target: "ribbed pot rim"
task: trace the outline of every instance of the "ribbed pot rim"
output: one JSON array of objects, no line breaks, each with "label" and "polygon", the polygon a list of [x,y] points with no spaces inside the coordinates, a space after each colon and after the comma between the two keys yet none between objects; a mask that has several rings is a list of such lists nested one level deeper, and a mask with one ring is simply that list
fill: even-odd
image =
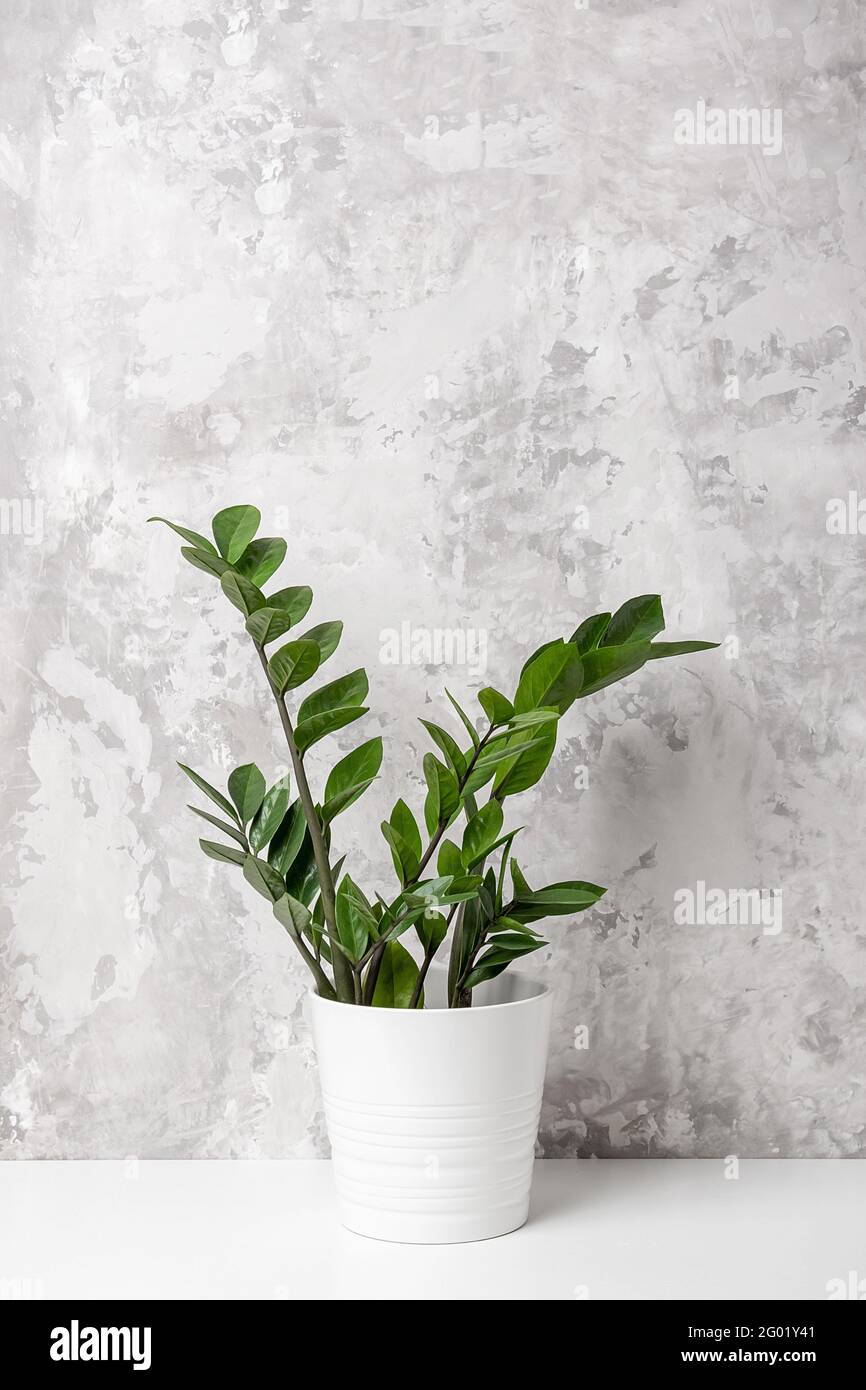
[{"label": "ribbed pot rim", "polygon": [[465,1018],[536,1005],[551,993],[551,987],[532,977],[521,974],[519,978],[524,985],[532,989],[532,993],[520,999],[491,1004],[473,1004],[469,1009],[452,1009],[448,1007],[437,1007],[412,1010],[388,1007],[361,1006],[340,1001],[323,999],[312,987],[306,996],[318,1008],[329,1010],[351,1009],[358,1015],[368,1014],[380,1019],[387,1014],[408,1018],[421,1019],[425,1017],[446,1015]]}]

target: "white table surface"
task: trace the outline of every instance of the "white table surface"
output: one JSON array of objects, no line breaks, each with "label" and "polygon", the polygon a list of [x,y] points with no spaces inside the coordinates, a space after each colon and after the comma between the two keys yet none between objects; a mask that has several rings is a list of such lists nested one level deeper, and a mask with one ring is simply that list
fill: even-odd
[{"label": "white table surface", "polygon": [[723,1160],[546,1161],[537,1163],[530,1221],[519,1233],[473,1245],[424,1247],[384,1244],[353,1235],[339,1227],[333,1203],[330,1163],[322,1161],[130,1161],[0,1162],[0,1277],[8,1297],[159,1299],[365,1299],[374,1291],[376,1299],[826,1299],[828,1280],[866,1277],[866,1162],[742,1160],[736,1180],[726,1178]]}]

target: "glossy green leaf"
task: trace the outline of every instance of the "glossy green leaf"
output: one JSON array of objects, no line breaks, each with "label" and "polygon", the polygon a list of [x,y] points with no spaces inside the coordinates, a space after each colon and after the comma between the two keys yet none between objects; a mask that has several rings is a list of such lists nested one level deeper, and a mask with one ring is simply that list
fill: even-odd
[{"label": "glossy green leaf", "polygon": [[248,854],[244,860],[243,869],[245,878],[260,894],[272,902],[278,901],[285,893],[285,884],[282,877],[264,860]]},{"label": "glossy green leaf", "polygon": [[485,687],[478,694],[478,699],[491,725],[498,725],[506,723],[512,716],[515,711],[510,701],[503,695],[492,687]]},{"label": "glossy green leaf", "polygon": [[516,898],[526,897],[530,896],[532,892],[524,876],[516,859],[511,858],[510,869],[514,892]]},{"label": "glossy green leaf", "polygon": [[244,852],[222,844],[199,838],[199,845],[207,856],[216,860],[231,863],[237,865],[241,865],[245,862],[246,856]]},{"label": "glossy green leaf", "polygon": [[269,580],[283,562],[287,548],[286,540],[279,538],[261,538],[250,543],[234,565],[238,573],[260,588]]},{"label": "glossy green leaf", "polygon": [[[507,914],[520,922],[534,922],[550,916],[573,915],[593,906],[608,890],[593,884],[581,881],[564,881],[533,892],[521,893],[508,905]],[[512,875],[515,866],[512,861]]]},{"label": "glossy green leaf", "polygon": [[445,693],[451,704],[464,726],[470,737],[473,747],[477,749],[480,741],[478,734],[473,723],[454,697],[446,689]]},{"label": "glossy green leaf", "polygon": [[611,614],[609,612],[594,615],[584,620],[569,638],[569,643],[575,646],[581,655],[597,647],[605,633],[611,620]]},{"label": "glossy green leaf", "polygon": [[402,887],[417,873],[418,859],[410,845],[406,842],[401,834],[387,821],[383,821],[380,826],[381,832],[390,848],[395,871]]},{"label": "glossy green leaf", "polygon": [[178,762],[178,767],[187,775],[197,788],[207,796],[228,815],[234,820],[238,820],[237,813],[234,807],[226,797],[188,766]]},{"label": "glossy green leaf", "polygon": [[222,510],[213,518],[212,529],[220,555],[232,566],[240,559],[258,529],[262,516],[256,507],[248,505],[237,505]]},{"label": "glossy green leaf", "polygon": [[664,629],[665,623],[661,600],[658,595],[641,595],[627,601],[613,615],[599,643],[600,648],[617,647],[640,641],[648,641]]},{"label": "glossy green leaf", "polygon": [[305,905],[285,892],[281,897],[277,898],[273,904],[274,915],[292,937],[296,939],[309,930],[312,920],[311,913]]},{"label": "glossy green leaf", "polygon": [[314,642],[320,651],[320,664],[324,663],[333,653],[336,649],[342,636],[343,626],[342,621],[329,621],[315,626],[303,634],[302,640]]},{"label": "glossy green leaf", "polygon": [[248,825],[262,804],[266,790],[265,778],[254,763],[240,766],[232,771],[228,779],[228,790],[243,825]]},{"label": "glossy green leaf", "polygon": [[266,606],[252,613],[247,619],[245,625],[247,631],[260,646],[264,646],[279,638],[292,626],[289,615],[277,609]]},{"label": "glossy green leaf", "polygon": [[469,869],[486,856],[499,835],[503,822],[503,811],[498,801],[492,800],[483,805],[467,824],[464,832],[462,846],[462,858],[465,868]]},{"label": "glossy green leaf", "polygon": [[266,606],[264,596],[256,586],[242,576],[231,569],[223,573],[220,580],[222,591],[232,604],[247,617]]},{"label": "glossy green leaf", "polygon": [[245,836],[236,826],[188,803],[189,809],[241,845],[245,852],[247,851],[247,841]]},{"label": "glossy green leaf", "polygon": [[681,641],[678,642],[651,643],[649,653],[648,660],[654,660],[694,653],[717,648],[720,643],[701,641]]},{"label": "glossy green leaf", "polygon": [[[524,756],[547,747],[550,736],[543,734],[546,726],[542,726],[542,730],[531,737],[524,731],[511,735],[504,736],[484,749],[464,784],[463,795],[471,794],[483,787],[507,763],[511,763],[518,755],[518,751]],[[555,741],[555,724],[552,735]]]},{"label": "glossy green leaf", "polygon": [[349,806],[361,796],[378,774],[382,762],[383,746],[381,737],[377,736],[346,755],[334,766],[327,780],[324,795],[323,816],[326,821],[332,820],[334,816]]},{"label": "glossy green leaf", "polygon": [[266,602],[269,607],[274,608],[286,614],[290,621],[290,625],[294,625],[303,619],[312,604],[313,594],[310,586],[302,585],[286,587],[266,597]]},{"label": "glossy green leaf", "polygon": [[339,941],[351,959],[357,961],[364,954],[371,936],[376,937],[376,922],[369,907],[365,906],[363,895],[347,873],[338,886],[336,897],[336,928]]},{"label": "glossy green leaf", "polygon": [[460,780],[464,776],[466,768],[466,758],[453,736],[445,729],[422,718],[420,721],[444,756],[447,764]]},{"label": "glossy green leaf", "polygon": [[355,721],[368,712],[368,707],[344,707],[313,716],[299,723],[295,730],[295,741],[299,751],[303,753],[314,744],[329,734]]},{"label": "glossy green leaf", "polygon": [[273,682],[280,694],[298,687],[313,676],[318,668],[321,659],[319,647],[316,643],[303,639],[288,642],[269,659],[268,668]]},{"label": "glossy green leaf", "polygon": [[428,793],[423,807],[428,834],[433,835],[440,824],[447,828],[459,810],[460,804],[460,796],[457,779],[452,770],[443,764],[432,754],[428,753],[423,760],[423,769],[428,788]]},{"label": "glossy green leaf", "polygon": [[181,555],[193,566],[214,577],[220,578],[225,573],[229,572],[230,566],[218,556],[190,547],[181,547]]},{"label": "glossy green leaf", "polygon": [[315,855],[309,831],[306,827],[300,848],[291,866],[285,874],[287,892],[309,907],[320,889],[315,862]]},{"label": "glossy green leaf", "polygon": [[307,832],[306,822],[300,801],[296,800],[289,808],[280,825],[270,841],[267,858],[273,869],[284,877],[288,874],[298,855]]},{"label": "glossy green leaf", "polygon": [[636,642],[616,647],[600,647],[585,654],[581,659],[583,671],[583,681],[579,693],[580,699],[595,693],[641,669],[649,658],[651,650],[650,642]]},{"label": "glossy green leaf", "polygon": [[196,532],[158,516],[154,516],[146,519],[150,522],[158,521],[167,526],[188,542],[190,546],[196,550],[213,556],[217,556],[217,550],[206,537]]},{"label": "glossy green leaf", "polygon": [[402,838],[410,850],[415,863],[412,872],[416,870],[423,851],[421,834],[415,816],[404,800],[398,799],[393,808],[390,817],[390,823],[393,828]]},{"label": "glossy green leaf", "polygon": [[366,698],[369,690],[367,674],[360,668],[327,684],[304,699],[298,710],[298,723],[318,715],[336,709],[350,707],[360,707]]},{"label": "glossy green leaf", "polygon": [[508,743],[515,751],[514,761],[505,761],[497,769],[493,785],[493,794],[499,799],[525,791],[538,782],[549,764],[556,745],[557,724],[544,724],[536,733],[534,737],[530,736],[533,731],[522,731],[508,737]]},{"label": "glossy green leaf", "polygon": [[444,915],[431,909],[427,909],[415,924],[415,929],[424,951],[432,956],[439,948],[444,940],[447,933],[447,921]]},{"label": "glossy green leaf", "polygon": [[372,1002],[374,1007],[385,1008],[400,1008],[405,1009],[409,1007],[418,977],[419,968],[409,952],[398,941],[390,940],[384,948]]},{"label": "glossy green leaf", "polygon": [[520,714],[543,707],[552,708],[564,712],[576,698],[581,686],[581,658],[575,646],[559,641],[550,645],[531,661],[522,674],[515,697],[514,706],[515,713]]},{"label": "glossy green leaf", "polygon": [[267,845],[280,827],[288,810],[290,799],[290,788],[287,775],[268,790],[254,815],[249,834],[251,847],[257,852]]},{"label": "glossy green leaf", "polygon": [[461,875],[464,870],[463,859],[460,849],[452,841],[445,839],[440,844],[437,860],[437,871],[440,876],[450,876]]}]

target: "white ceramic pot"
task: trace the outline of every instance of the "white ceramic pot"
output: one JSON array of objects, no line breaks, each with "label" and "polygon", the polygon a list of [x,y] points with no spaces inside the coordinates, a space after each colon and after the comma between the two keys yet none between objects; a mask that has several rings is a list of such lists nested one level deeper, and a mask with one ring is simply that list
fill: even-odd
[{"label": "white ceramic pot", "polygon": [[445,970],[433,971],[426,982],[427,1008],[415,1011],[351,1006],[310,995],[309,1003],[342,1222],[352,1231],[379,1239],[415,1243],[444,1243],[480,1240],[508,1233],[526,1222],[547,1052],[551,1009],[550,990],[528,978],[509,971],[475,990],[471,1009],[445,1009]]}]

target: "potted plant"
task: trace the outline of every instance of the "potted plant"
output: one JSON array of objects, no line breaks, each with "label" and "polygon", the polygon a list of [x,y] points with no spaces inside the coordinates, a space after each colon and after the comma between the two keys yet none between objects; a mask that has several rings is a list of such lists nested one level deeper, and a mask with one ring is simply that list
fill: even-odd
[{"label": "potted plant", "polygon": [[[528,657],[511,698],[488,686],[477,694],[483,717],[477,725],[452,695],[453,728],[422,720],[433,746],[422,762],[427,791],[421,821],[402,797],[381,826],[398,882],[388,892],[364,891],[333,846],[335,820],[362,796],[380,772],[382,738],[371,738],[335,762],[322,788],[312,789],[305,764],[310,747],[367,714],[368,680],[363,668],[338,675],[300,695],[338,649],[343,624],[326,620],[284,640],[306,617],[314,596],[306,584],[263,592],[287,553],[284,539],[257,537],[261,513],[250,505],[221,510],[212,520],[213,539],[172,522],[186,560],[215,580],[241,616],[285,737],[292,772],[270,786],[255,763],[234,768],[224,793],[183,763],[182,770],[217,810],[189,807],[219,835],[200,838],[203,853],[236,869],[268,903],[311,975],[311,1017],[343,1221],[352,1231],[387,1239],[429,1243],[480,1239],[512,1231],[526,1220],[552,1005],[548,988],[521,974],[505,974],[511,964],[547,944],[537,927],[544,918],[572,916],[594,905],[606,890],[579,879],[532,889],[512,850],[520,827],[505,824],[505,802],[536,784],[552,759],[560,719],[573,704],[656,660],[716,646],[707,641],[656,642],[665,622],[658,595],[639,595],[613,613],[593,614],[566,639],[551,639]],[[420,960],[406,948],[407,933],[412,933]]]}]

